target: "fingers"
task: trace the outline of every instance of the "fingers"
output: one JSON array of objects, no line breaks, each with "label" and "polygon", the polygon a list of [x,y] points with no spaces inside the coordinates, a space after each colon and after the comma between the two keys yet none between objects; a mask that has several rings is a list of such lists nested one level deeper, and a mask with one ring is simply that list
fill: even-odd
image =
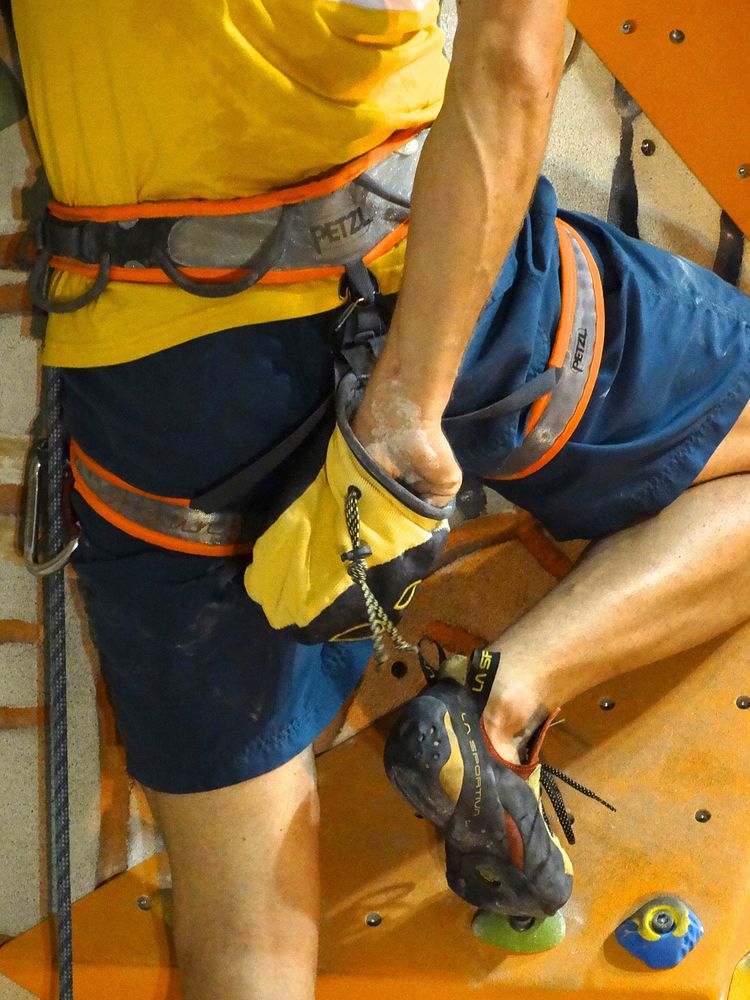
[{"label": "fingers", "polygon": [[432,492],[425,486],[425,489],[415,488],[414,491],[421,499],[430,504],[437,507],[446,507],[451,503],[455,496],[455,492],[443,491],[438,493]]}]

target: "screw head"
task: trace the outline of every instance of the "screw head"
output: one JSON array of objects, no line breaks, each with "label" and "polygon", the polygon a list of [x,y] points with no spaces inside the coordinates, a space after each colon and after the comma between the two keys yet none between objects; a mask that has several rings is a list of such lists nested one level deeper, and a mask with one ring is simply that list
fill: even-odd
[{"label": "screw head", "polygon": [[738,708],[742,710],[750,709],[750,696],[742,695],[737,698],[735,703]]},{"label": "screw head", "polygon": [[671,29],[669,36],[670,41],[676,44],[681,44],[685,39],[685,32],[680,29]]},{"label": "screw head", "polygon": [[750,177],[750,164],[742,164],[738,169],[738,175],[743,179]]},{"label": "screw head", "polygon": [[615,705],[615,701],[609,698],[605,698],[600,701],[599,706],[602,710],[607,711],[614,709]]},{"label": "screw head", "polygon": [[508,920],[509,923],[512,929],[517,932],[526,932],[532,929],[536,923],[536,918],[527,916],[515,915],[511,915]]},{"label": "screw head", "polygon": [[367,914],[365,918],[365,922],[367,926],[372,927],[377,927],[382,923],[382,919],[381,915],[377,912],[374,911]]},{"label": "screw head", "polygon": [[669,933],[675,928],[675,920],[671,913],[667,910],[658,910],[653,916],[650,923],[651,928],[656,934],[663,935]]},{"label": "screw head", "polygon": [[646,156],[651,156],[655,153],[656,146],[654,141],[650,139],[644,139],[641,144],[641,152]]},{"label": "screw head", "polygon": [[401,679],[407,675],[408,671],[407,665],[404,661],[396,660],[391,664],[391,672],[394,677],[398,679]]},{"label": "screw head", "polygon": [[707,823],[711,818],[711,814],[709,810],[705,809],[700,809],[696,811],[695,816],[696,821],[700,823]]},{"label": "screw head", "polygon": [[148,896],[142,895],[137,898],[136,903],[137,907],[141,910],[146,911],[150,910],[152,905],[151,900]]},{"label": "screw head", "polygon": [[634,20],[628,19],[622,23],[621,28],[622,33],[627,35],[633,33],[636,28],[636,24]]}]

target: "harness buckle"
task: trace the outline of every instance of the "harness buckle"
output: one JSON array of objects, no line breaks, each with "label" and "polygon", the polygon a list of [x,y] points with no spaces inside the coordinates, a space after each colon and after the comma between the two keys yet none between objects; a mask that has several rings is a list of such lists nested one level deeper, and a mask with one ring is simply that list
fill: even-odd
[{"label": "harness buckle", "polygon": [[[24,562],[28,571],[36,577],[45,577],[62,569],[69,561],[79,543],[80,531],[73,533],[58,553],[45,560],[40,558],[39,554],[42,547],[43,535],[41,528],[40,508],[41,476],[43,463],[46,459],[47,439],[38,439],[30,449],[26,465],[24,500],[23,549]],[[70,484],[70,471],[66,469],[66,483]],[[65,490],[63,495],[67,496],[69,490]],[[71,515],[69,522],[73,520]]]}]

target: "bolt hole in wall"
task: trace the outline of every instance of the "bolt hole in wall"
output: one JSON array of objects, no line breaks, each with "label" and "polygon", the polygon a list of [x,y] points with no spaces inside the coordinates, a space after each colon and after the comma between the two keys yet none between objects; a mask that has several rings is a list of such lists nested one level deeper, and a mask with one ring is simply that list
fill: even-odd
[{"label": "bolt hole in wall", "polygon": [[398,679],[404,678],[408,672],[408,668],[406,662],[399,660],[395,660],[391,666],[391,672],[394,677]]}]

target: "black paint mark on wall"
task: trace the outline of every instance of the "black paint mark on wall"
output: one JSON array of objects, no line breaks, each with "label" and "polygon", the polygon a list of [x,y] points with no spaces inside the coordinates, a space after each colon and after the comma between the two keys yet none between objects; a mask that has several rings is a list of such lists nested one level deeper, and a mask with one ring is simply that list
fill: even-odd
[{"label": "black paint mark on wall", "polygon": [[608,211],[608,222],[618,227],[628,235],[639,238],[638,217],[639,207],[633,160],[634,131],[633,126],[635,120],[641,113],[641,108],[619,82],[615,80],[614,102],[621,119],[620,149],[613,173]]},{"label": "black paint mark on wall", "polygon": [[9,0],[0,0],[0,31],[4,26],[11,52],[11,65],[7,65],[4,61],[0,59],[0,131],[16,123],[26,116],[27,109],[20,68],[20,61],[13,27],[11,10]]},{"label": "black paint mark on wall", "polygon": [[725,211],[722,211],[720,221],[720,236],[713,268],[714,272],[732,285],[738,286],[741,271],[745,245],[745,238],[741,230]]}]

